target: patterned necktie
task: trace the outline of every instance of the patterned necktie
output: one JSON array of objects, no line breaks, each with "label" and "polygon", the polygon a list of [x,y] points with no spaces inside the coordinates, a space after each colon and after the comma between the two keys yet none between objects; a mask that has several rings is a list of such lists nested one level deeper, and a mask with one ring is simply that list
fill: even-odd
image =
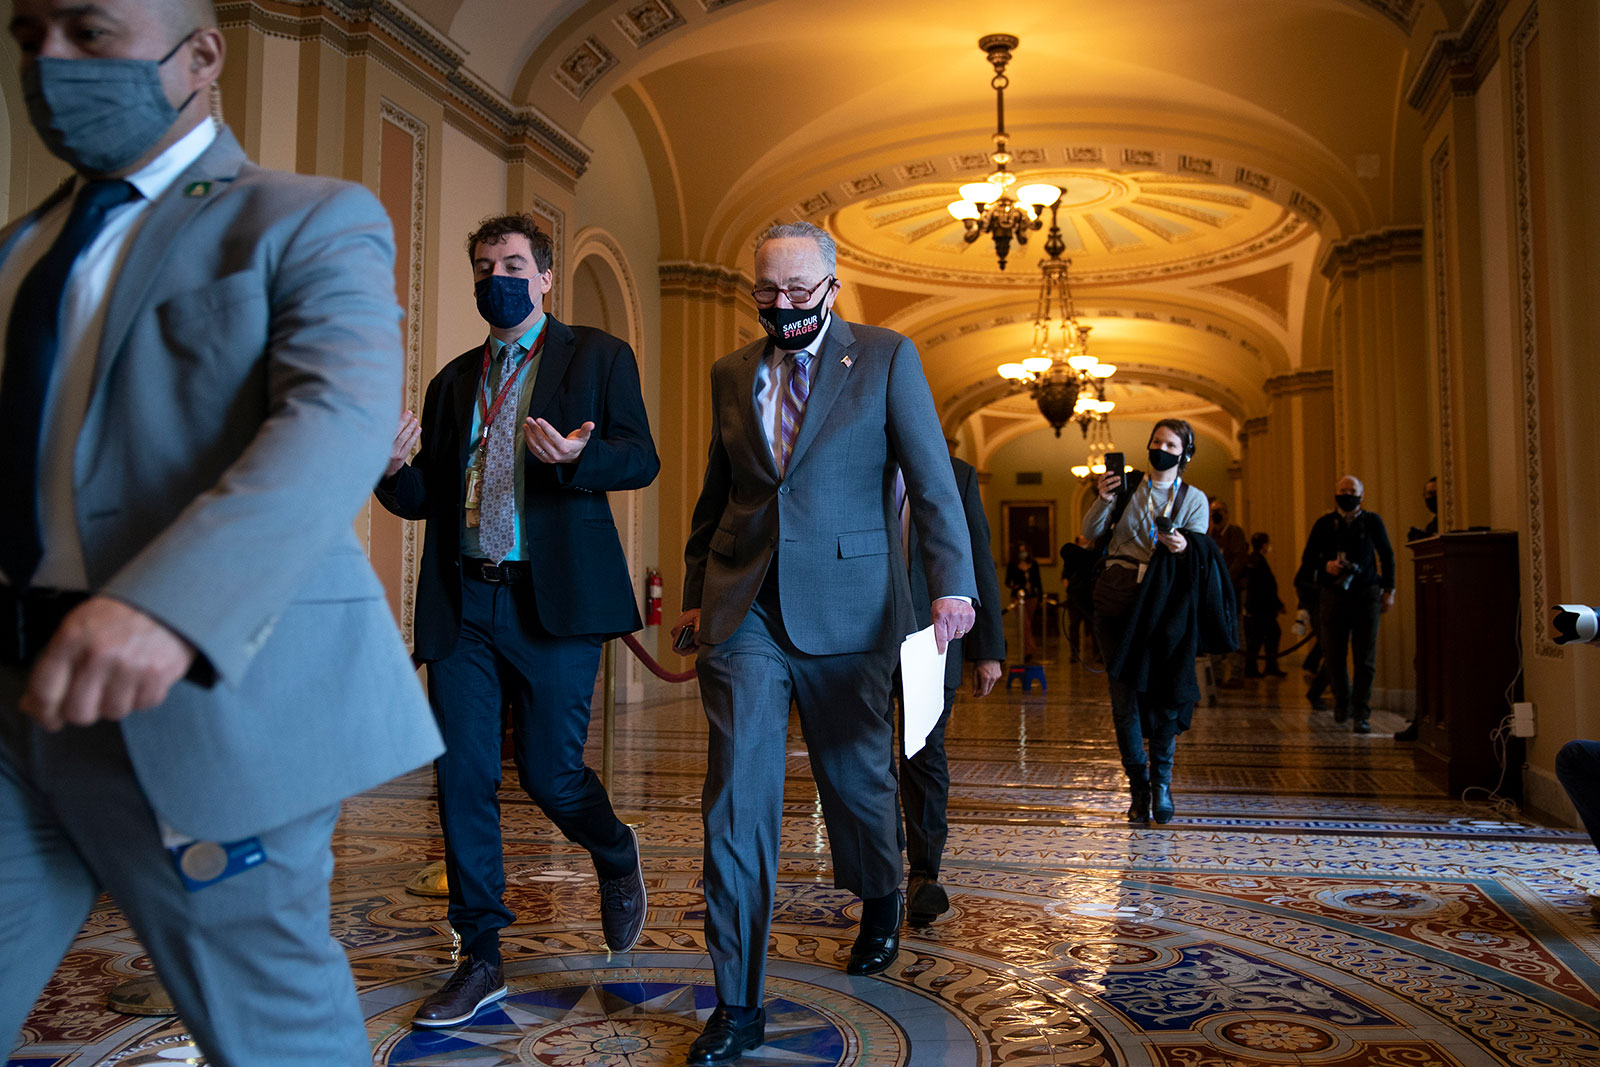
[{"label": "patterned necktie", "polygon": [[137,197],[137,190],[125,180],[87,182],[79,191],[63,229],[41,259],[32,267],[18,288],[6,332],[6,359],[0,385],[0,498],[7,502],[0,510],[0,568],[15,587],[27,587],[43,554],[38,521],[38,471],[44,403],[59,347],[61,302],[70,270],[76,258],[102,228],[110,209]]},{"label": "patterned necktie", "polygon": [[[487,441],[481,494],[479,540],[486,557],[498,564],[505,559],[516,545],[515,462],[520,430],[517,398],[507,396],[504,407],[491,425]],[[496,380],[491,395],[498,396],[511,379],[521,354],[520,346],[513,344],[504,347],[500,356]]]},{"label": "patterned necktie", "polygon": [[785,356],[785,362],[793,362],[786,386],[780,398],[780,409],[778,463],[780,473],[785,472],[802,424],[805,408],[809,395],[810,354],[803,351]]}]

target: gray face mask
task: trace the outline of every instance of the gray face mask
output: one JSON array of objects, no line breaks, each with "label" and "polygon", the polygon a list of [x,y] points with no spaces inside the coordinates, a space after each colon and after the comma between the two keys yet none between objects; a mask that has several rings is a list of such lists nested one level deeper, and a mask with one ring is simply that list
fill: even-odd
[{"label": "gray face mask", "polygon": [[187,35],[159,60],[105,58],[67,59],[40,57],[23,73],[22,86],[31,122],[51,153],[86,175],[118,173],[139,160],[166,134],[194,94],[176,108],[168,101],[160,80],[159,68],[198,31]]}]

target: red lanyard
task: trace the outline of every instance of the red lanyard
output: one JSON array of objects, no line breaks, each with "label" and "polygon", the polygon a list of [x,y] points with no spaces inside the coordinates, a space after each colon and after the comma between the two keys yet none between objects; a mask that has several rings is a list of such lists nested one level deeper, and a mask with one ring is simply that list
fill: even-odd
[{"label": "red lanyard", "polygon": [[486,341],[484,352],[478,400],[479,411],[482,428],[478,449],[480,453],[486,448],[487,437],[494,422],[523,369],[542,350],[548,330],[541,330],[540,335],[530,349],[526,352],[490,404],[488,394],[489,384],[488,375],[491,364],[492,341]]}]

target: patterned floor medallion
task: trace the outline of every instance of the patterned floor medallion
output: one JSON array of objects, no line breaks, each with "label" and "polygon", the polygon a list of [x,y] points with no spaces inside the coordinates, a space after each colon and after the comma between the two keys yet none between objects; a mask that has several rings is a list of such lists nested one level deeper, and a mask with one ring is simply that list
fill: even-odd
[{"label": "patterned floor medallion", "polygon": [[[950,831],[940,876],[953,906],[928,928],[904,931],[900,955],[882,976],[854,979],[842,971],[859,919],[859,900],[833,885],[829,848],[802,738],[791,736],[767,986],[768,1038],[739,1067],[827,1064],[889,1067],[1600,1067],[1600,918],[1590,905],[1600,887],[1600,857],[1582,832],[1539,824],[1510,809],[1460,803],[1416,771],[1411,746],[1388,738],[1405,720],[1379,710],[1366,737],[1302,707],[1295,687],[1272,682],[1226,692],[1180,740],[1174,786],[1178,815],[1166,826],[1131,825],[1103,682],[1047,647],[1049,692],[962,699],[950,726]],[[698,702],[687,697],[620,709],[611,794],[617,810],[640,830],[650,911],[636,951],[610,957],[600,937],[595,869],[518,790],[513,767],[500,796],[506,853],[506,900],[517,919],[502,935],[510,995],[460,1028],[429,1032],[409,1026],[415,1008],[453,968],[445,901],[406,892],[406,884],[442,854],[430,773],[416,773],[346,802],[335,844],[333,934],[348,950],[375,1057],[382,1067],[676,1067],[716,1003],[705,942],[699,793],[707,739]],[[200,1061],[182,1020],[114,1015],[106,995],[151,965],[118,909],[102,901],[35,1005],[7,1067],[147,1067]]]},{"label": "patterned floor medallion", "polygon": [[[380,1043],[375,1062],[398,1067],[463,1061],[488,1067],[537,1064],[541,1067],[666,1067],[679,1065],[718,1001],[703,971],[685,968],[652,968],[647,975],[630,969],[569,970],[509,979],[513,992],[497,1006],[481,1013],[466,1027],[437,1031],[404,1031]],[[888,1016],[860,1001],[805,984],[779,979],[768,985],[766,1044],[746,1054],[740,1063],[755,1067],[800,1064],[854,1065],[862,1063],[903,1062],[907,1041]],[[416,1005],[411,1003],[397,1013],[407,1018]]]}]

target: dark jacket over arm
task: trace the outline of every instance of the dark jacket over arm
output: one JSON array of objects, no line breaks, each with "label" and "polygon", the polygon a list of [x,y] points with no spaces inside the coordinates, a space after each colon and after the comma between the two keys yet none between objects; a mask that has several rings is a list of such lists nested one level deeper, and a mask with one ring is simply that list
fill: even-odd
[{"label": "dark jacket over arm", "polygon": [[[975,625],[971,633],[952,643],[946,658],[946,688],[960,687],[964,661],[1004,660],[1006,656],[1002,609],[1004,603],[990,552],[990,532],[979,487],[976,468],[962,460],[952,457],[951,461],[971,543],[978,591]],[[931,625],[931,595],[923,569],[916,525],[912,522],[909,540],[909,573],[913,605],[919,630]]]}]

